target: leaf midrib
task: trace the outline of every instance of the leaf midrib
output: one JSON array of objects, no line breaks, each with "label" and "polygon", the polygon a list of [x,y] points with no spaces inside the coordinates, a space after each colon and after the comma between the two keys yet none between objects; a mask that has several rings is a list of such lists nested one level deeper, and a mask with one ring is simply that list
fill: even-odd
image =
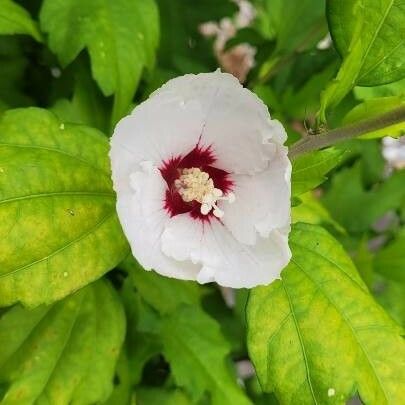
[{"label": "leaf midrib", "polygon": [[305,368],[306,372],[306,378],[310,389],[311,395],[314,401],[315,405],[319,405],[316,398],[312,384],[309,365],[305,347],[297,319],[295,315],[294,308],[291,298],[286,287],[283,279],[280,279],[287,298],[294,323],[295,327],[298,337],[304,361]]}]

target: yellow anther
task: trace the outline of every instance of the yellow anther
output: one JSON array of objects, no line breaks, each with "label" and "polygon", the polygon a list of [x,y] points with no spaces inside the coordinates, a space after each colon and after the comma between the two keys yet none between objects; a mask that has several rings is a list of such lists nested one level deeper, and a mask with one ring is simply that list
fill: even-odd
[{"label": "yellow anther", "polygon": [[215,204],[219,200],[227,200],[232,203],[235,199],[234,193],[230,193],[224,198],[222,190],[215,188],[213,181],[206,172],[202,171],[198,168],[188,168],[182,170],[182,174],[174,183],[180,195],[185,202],[198,201],[201,205],[200,211],[203,215],[207,215],[213,208],[213,214],[218,217],[222,217],[225,213]]}]

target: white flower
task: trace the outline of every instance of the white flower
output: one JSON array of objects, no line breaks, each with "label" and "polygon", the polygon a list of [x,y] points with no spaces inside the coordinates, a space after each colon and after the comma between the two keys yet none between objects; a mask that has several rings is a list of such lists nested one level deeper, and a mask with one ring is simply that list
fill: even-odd
[{"label": "white flower", "polygon": [[201,24],[199,27],[201,34],[206,37],[215,37],[213,46],[215,54],[220,65],[225,71],[233,74],[242,84],[246,79],[248,74],[255,64],[255,60],[256,48],[247,43],[243,43],[230,48],[231,49],[225,49],[227,41],[234,37],[239,29],[248,27],[254,20],[256,13],[252,4],[245,0],[232,0],[238,5],[239,10],[234,19],[224,18],[218,23],[211,21]]},{"label": "white flower", "polygon": [[290,228],[290,185],[291,167],[287,154],[285,130],[277,120],[271,120],[266,107],[253,93],[243,88],[234,76],[217,71],[213,73],[183,76],[170,81],[154,93],[118,124],[111,141],[111,158],[114,188],[117,193],[117,209],[119,218],[134,255],[145,269],[153,269],[164,276],[196,280],[202,283],[214,281],[223,286],[239,288],[267,284],[277,278],[292,256],[288,246],[288,235]]}]

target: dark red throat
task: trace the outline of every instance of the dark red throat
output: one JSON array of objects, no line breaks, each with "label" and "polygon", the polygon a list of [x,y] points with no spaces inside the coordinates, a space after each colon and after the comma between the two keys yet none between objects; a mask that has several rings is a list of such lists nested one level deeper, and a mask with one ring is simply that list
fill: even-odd
[{"label": "dark red throat", "polygon": [[163,162],[159,169],[168,186],[165,196],[164,203],[164,207],[172,217],[179,214],[188,213],[194,218],[202,220],[210,220],[213,216],[212,211],[207,215],[203,215],[200,211],[201,204],[197,201],[187,202],[183,201],[175,186],[175,180],[179,178],[183,169],[190,168],[198,168],[207,173],[213,181],[215,187],[223,191],[224,195],[231,191],[233,187],[233,183],[228,172],[213,166],[217,160],[210,145],[207,147],[201,147],[198,143],[187,155],[172,157],[168,160]]}]

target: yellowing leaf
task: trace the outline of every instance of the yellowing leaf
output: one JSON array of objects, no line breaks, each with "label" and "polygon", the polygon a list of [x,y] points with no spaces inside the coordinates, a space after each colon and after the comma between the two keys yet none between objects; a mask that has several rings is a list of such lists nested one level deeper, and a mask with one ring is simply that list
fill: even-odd
[{"label": "yellowing leaf", "polygon": [[267,391],[274,391],[280,402],[286,404],[344,404],[357,390],[364,404],[401,404],[405,395],[405,346],[400,327],[374,301],[342,247],[322,228],[312,225],[296,224],[289,239],[293,254],[290,265],[282,272],[282,279],[268,286],[254,289],[251,293],[247,308],[248,324],[248,347],[262,386]]},{"label": "yellowing leaf", "polygon": [[10,305],[18,301],[30,306],[53,302],[86,285],[117,265],[127,253],[127,243],[120,226],[115,209],[115,198],[111,182],[108,155],[109,145],[102,133],[84,126],[61,123],[52,113],[36,108],[9,110],[1,116],[0,127],[0,306]]}]

